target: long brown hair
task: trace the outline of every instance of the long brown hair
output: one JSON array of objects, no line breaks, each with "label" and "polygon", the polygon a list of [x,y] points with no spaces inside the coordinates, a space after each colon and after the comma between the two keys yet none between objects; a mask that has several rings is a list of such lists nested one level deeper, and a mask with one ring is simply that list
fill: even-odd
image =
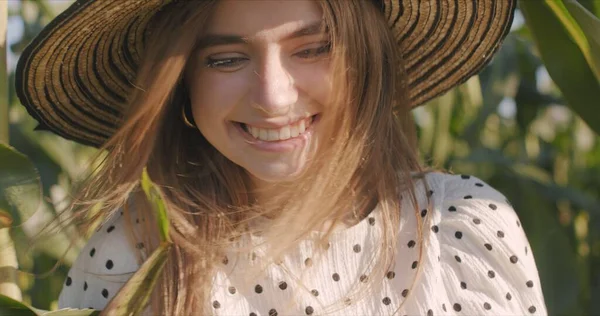
[{"label": "long brown hair", "polygon": [[[138,215],[152,220],[152,215],[139,196],[139,180],[142,171],[145,166],[151,178],[161,189],[167,204],[171,236],[174,244],[153,300],[155,311],[161,314],[184,315],[208,306],[213,269],[223,259],[223,250],[253,229],[247,224],[254,218],[263,215],[273,219],[269,229],[263,231],[270,249],[266,262],[273,262],[316,228],[321,229],[321,223],[330,222],[325,234],[314,242],[325,243],[336,224],[353,224],[365,217],[375,204],[381,211],[383,222],[383,243],[373,259],[371,270],[382,277],[393,263],[401,211],[413,212],[420,224],[411,173],[424,172],[418,161],[416,146],[416,132],[410,111],[402,62],[394,37],[374,1],[353,0],[339,1],[317,1],[322,8],[324,24],[331,37],[330,66],[335,77],[328,115],[322,118],[329,127],[317,154],[301,177],[293,183],[276,184],[281,188],[267,204],[254,204],[254,193],[245,170],[231,162],[210,145],[198,130],[187,128],[181,118],[182,110],[189,102],[183,76],[185,68],[194,52],[196,40],[204,29],[217,0],[203,1],[176,1],[165,8],[153,21],[134,90],[127,103],[123,123],[118,131],[106,144],[102,164],[82,186],[74,205],[79,215],[85,214],[91,205],[101,202],[102,210],[86,220],[84,227],[89,223],[109,217],[123,207],[128,199]],[[400,210],[400,195],[407,191],[416,209]],[[148,226],[143,238],[150,239],[155,232]]]}]

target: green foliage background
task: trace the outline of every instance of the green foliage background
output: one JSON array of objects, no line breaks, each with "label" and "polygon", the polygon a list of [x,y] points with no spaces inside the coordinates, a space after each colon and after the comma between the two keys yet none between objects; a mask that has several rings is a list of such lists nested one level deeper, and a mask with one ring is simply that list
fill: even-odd
[{"label": "green foliage background", "polygon": [[[600,30],[593,20],[600,15],[600,1],[579,0],[585,12],[573,7],[575,0],[522,0],[512,31],[494,60],[479,76],[413,112],[419,128],[419,145],[424,162],[459,173],[473,174],[481,178],[506,195],[519,215],[537,261],[547,306],[551,315],[600,315],[600,147],[599,134],[600,80],[597,62],[600,58]],[[10,144],[32,161],[41,177],[44,202],[41,209],[24,223],[11,229],[11,237],[15,245],[20,271],[18,281],[25,302],[41,309],[55,309],[57,297],[68,270],[84,240],[80,240],[65,258],[65,264],[46,277],[66,248],[66,240],[72,237],[68,230],[49,241],[32,245],[32,238],[39,226],[63,208],[72,184],[85,170],[86,164],[94,149],[70,142],[46,132],[33,132],[36,122],[31,119],[15,97],[13,69],[8,65]],[[71,1],[23,0],[10,0],[9,17],[23,21],[23,35],[8,48],[16,57],[41,28],[68,5]],[[568,28],[569,19],[581,28]]]}]

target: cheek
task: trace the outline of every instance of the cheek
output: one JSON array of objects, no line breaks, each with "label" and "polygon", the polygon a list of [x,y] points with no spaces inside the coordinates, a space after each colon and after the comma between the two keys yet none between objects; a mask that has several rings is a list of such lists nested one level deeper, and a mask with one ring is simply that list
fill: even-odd
[{"label": "cheek", "polygon": [[242,77],[231,74],[223,74],[207,72],[208,73],[199,73],[196,78],[194,85],[190,88],[190,97],[192,109],[196,123],[201,127],[206,125],[212,126],[226,120],[229,114],[233,113],[243,96],[244,91],[245,81]]},{"label": "cheek", "polygon": [[332,77],[330,72],[326,65],[317,65],[314,67],[307,67],[297,72],[297,83],[312,101],[322,105],[327,105],[332,92]]}]

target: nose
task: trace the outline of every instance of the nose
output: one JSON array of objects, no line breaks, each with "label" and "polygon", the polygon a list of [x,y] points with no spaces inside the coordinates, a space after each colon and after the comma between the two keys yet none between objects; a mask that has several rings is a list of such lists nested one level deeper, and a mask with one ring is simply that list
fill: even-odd
[{"label": "nose", "polygon": [[280,54],[277,50],[272,50],[266,54],[254,71],[256,84],[252,99],[252,106],[269,116],[283,116],[290,112],[298,97],[293,76],[286,65]]}]

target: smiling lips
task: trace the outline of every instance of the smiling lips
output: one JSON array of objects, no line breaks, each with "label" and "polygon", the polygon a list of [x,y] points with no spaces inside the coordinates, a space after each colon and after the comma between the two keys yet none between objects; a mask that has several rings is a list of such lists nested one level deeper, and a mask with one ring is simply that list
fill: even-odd
[{"label": "smiling lips", "polygon": [[242,127],[246,132],[250,134],[256,139],[263,141],[276,141],[285,140],[297,137],[305,132],[310,126],[313,121],[314,115],[305,119],[295,122],[295,123],[278,128],[270,129],[272,128],[265,128],[255,127],[247,124],[241,123]]}]

